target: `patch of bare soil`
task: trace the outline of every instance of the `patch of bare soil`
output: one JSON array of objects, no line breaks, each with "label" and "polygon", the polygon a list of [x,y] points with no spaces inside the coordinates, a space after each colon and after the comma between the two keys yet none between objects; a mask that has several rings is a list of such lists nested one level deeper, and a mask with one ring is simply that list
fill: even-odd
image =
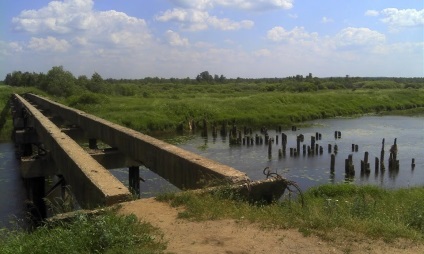
[{"label": "patch of bare soil", "polygon": [[424,253],[424,246],[420,245],[415,245],[405,242],[399,242],[387,244],[382,241],[362,241],[350,242],[344,240],[328,241],[324,241],[315,236],[306,237],[294,229],[283,230],[277,229],[262,229],[255,225],[250,224],[246,222],[241,222],[233,220],[219,220],[200,222],[193,222],[188,220],[176,218],[182,208],[174,208],[165,203],[159,202],[153,199],[141,199],[139,200],[123,203],[119,211],[123,214],[135,214],[140,220],[148,222],[162,231],[168,244],[167,253],[218,253],[233,254],[256,253],[375,253]]}]

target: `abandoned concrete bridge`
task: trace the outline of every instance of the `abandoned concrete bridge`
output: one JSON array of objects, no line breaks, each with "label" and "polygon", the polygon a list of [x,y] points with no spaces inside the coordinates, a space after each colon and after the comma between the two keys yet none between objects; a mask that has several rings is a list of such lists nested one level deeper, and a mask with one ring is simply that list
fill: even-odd
[{"label": "abandoned concrete bridge", "polygon": [[[279,179],[272,179],[257,185],[253,184],[245,173],[228,166],[216,162],[128,128],[113,123],[86,113],[60,104],[48,99],[32,94],[19,95],[14,94],[11,99],[11,105],[14,130],[12,136],[21,162],[20,173],[25,182],[29,198],[37,209],[42,219],[46,217],[44,198],[48,192],[45,188],[45,177],[56,176],[60,179],[54,187],[63,186],[68,186],[79,205],[83,208],[91,209],[111,205],[129,200],[140,193],[139,166],[145,166],[180,189],[197,189],[211,186],[213,183],[247,185],[249,196],[252,191],[252,186],[263,186],[254,190],[256,197],[273,195],[285,188],[281,183],[275,184]],[[112,175],[108,170],[115,168],[128,168],[129,174],[129,187],[127,187]],[[99,141],[108,148],[99,149]],[[83,147],[79,144],[88,142],[88,147]]]}]

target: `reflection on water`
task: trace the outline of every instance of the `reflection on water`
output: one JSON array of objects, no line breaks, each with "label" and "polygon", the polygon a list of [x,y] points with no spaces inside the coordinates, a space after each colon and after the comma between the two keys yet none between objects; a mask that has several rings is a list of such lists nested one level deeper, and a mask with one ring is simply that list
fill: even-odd
[{"label": "reflection on water", "polygon": [[[269,167],[289,179],[297,182],[303,190],[316,185],[327,183],[340,183],[348,180],[358,184],[372,184],[388,188],[419,186],[424,185],[424,117],[378,116],[365,117],[349,119],[338,119],[318,120],[307,123],[309,127],[301,128],[296,131],[288,130],[282,130],[287,136],[287,149],[286,156],[279,157],[278,150],[282,148],[281,139],[281,134],[274,129],[268,131],[269,136],[277,140],[276,135],[279,135],[279,144],[273,143],[271,157],[268,156],[268,146],[264,144],[260,145],[229,145],[229,140],[220,136],[213,138],[210,134],[208,138],[203,138],[198,135],[194,136],[185,143],[176,144],[180,147],[217,161],[231,166],[246,173],[252,179],[257,180],[266,178],[262,173],[264,167]],[[322,139],[315,142],[323,147],[323,154],[310,156],[301,154],[296,157],[290,155],[289,148],[297,148],[296,137],[302,133],[305,138],[301,145],[301,151],[304,144],[310,146],[311,136],[316,136],[316,132],[321,133]],[[397,137],[398,157],[400,168],[397,172],[388,170],[389,149]],[[383,137],[385,140],[385,158],[384,163],[387,170],[375,172],[375,157],[380,157]],[[355,176],[350,179],[345,179],[345,161],[349,154],[353,154],[353,163],[355,170]],[[327,149],[329,144],[338,146],[338,152],[336,156],[334,174],[330,174],[330,159],[331,155]],[[367,174],[361,174],[361,162],[364,158],[364,152],[368,152],[371,172]],[[334,133],[336,130],[341,132],[341,139],[335,139]],[[352,152],[352,144],[358,145],[358,151]],[[415,169],[411,167],[412,158],[415,158]],[[252,133],[260,135],[264,136],[259,131]]]},{"label": "reflection on water", "polygon": [[26,216],[25,202],[26,195],[23,184],[18,171],[19,165],[15,157],[14,146],[12,143],[0,143],[0,227],[11,226],[10,222],[16,223]]}]

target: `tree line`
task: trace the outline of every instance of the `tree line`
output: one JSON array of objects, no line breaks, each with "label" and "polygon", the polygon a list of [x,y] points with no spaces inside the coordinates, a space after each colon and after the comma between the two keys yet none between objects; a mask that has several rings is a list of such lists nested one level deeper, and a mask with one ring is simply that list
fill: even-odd
[{"label": "tree line", "polygon": [[395,78],[377,77],[373,78],[365,77],[335,77],[323,78],[313,77],[310,72],[308,76],[297,75],[281,78],[227,78],[223,75],[211,75],[207,70],[200,73],[193,79],[188,77],[183,79],[175,78],[168,78],[148,77],[140,79],[103,79],[101,75],[96,72],[92,74],[90,78],[85,75],[75,76],[61,66],[53,66],[46,74],[42,73],[15,71],[7,74],[3,82],[7,85],[19,87],[35,87],[52,95],[60,97],[67,97],[84,92],[126,96],[132,96],[138,93],[143,85],[159,85],[171,87],[178,84],[189,85],[196,85],[200,84],[215,85],[233,85],[238,86],[242,89],[247,88],[270,92],[276,91],[303,92],[331,89],[357,89],[361,88],[366,89],[424,88],[424,78]]}]

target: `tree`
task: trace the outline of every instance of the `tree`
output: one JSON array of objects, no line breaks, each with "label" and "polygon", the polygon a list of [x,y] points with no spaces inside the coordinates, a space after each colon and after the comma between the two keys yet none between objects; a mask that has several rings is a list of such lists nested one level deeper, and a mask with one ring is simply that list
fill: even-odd
[{"label": "tree", "polygon": [[41,89],[53,95],[58,96],[67,97],[73,94],[76,89],[75,78],[72,73],[63,69],[63,66],[56,66],[49,70],[44,81],[41,86]]},{"label": "tree", "polygon": [[197,74],[196,80],[199,82],[209,82],[213,81],[213,79],[212,75],[210,75],[208,71],[205,71],[201,72],[198,76]]},{"label": "tree", "polygon": [[99,75],[96,71],[92,76],[90,81],[87,85],[87,89],[93,92],[98,93],[102,92],[104,89],[104,81],[100,74]]}]

